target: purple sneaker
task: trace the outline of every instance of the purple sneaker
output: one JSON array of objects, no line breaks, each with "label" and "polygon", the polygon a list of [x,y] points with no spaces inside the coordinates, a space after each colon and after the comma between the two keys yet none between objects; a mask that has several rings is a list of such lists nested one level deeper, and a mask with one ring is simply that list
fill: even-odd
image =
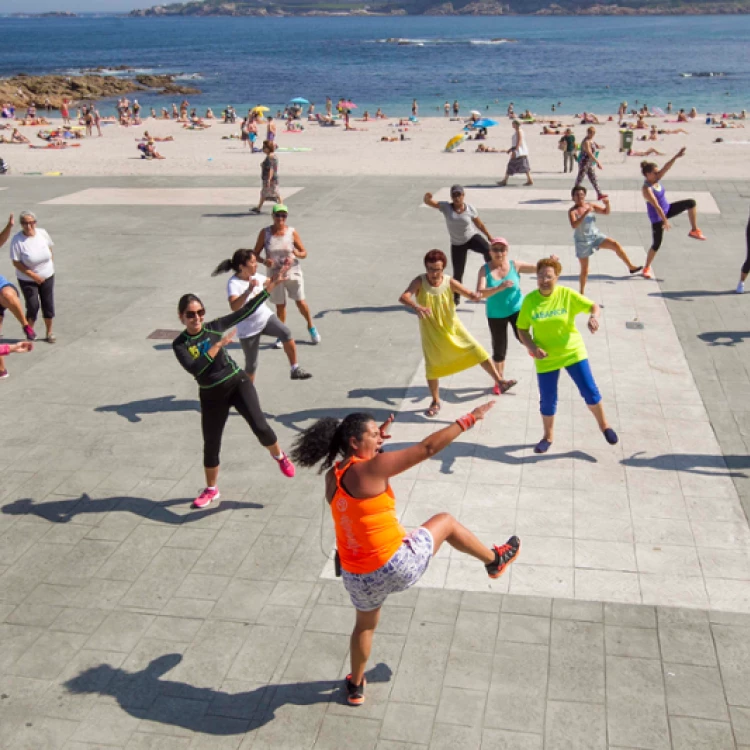
[{"label": "purple sneaker", "polygon": [[30,325],[23,326],[23,330],[26,336],[27,340],[34,341],[37,337],[37,336],[34,330]]},{"label": "purple sneaker", "polygon": [[211,504],[212,502],[220,497],[220,493],[218,488],[212,488],[206,487],[196,499],[194,500],[193,505],[194,508],[204,508]]}]

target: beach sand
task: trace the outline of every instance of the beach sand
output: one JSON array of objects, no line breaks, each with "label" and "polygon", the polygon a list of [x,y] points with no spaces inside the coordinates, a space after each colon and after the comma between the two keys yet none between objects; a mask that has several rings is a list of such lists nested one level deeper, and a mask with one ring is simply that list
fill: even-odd
[{"label": "beach sand", "polygon": [[[463,176],[498,181],[505,174],[506,154],[476,153],[477,142],[465,141],[462,151],[446,153],[443,149],[449,139],[462,131],[463,123],[433,116],[399,129],[397,119],[352,123],[356,131],[304,122],[303,133],[284,133],[285,124],[278,123],[277,141],[281,149],[311,149],[303,151],[279,151],[281,186],[293,184],[294,175],[400,175],[423,176],[452,174],[459,182]],[[251,184],[259,184],[261,153],[252,153],[238,140],[222,140],[222,135],[239,134],[240,122],[232,125],[215,122],[209,130],[189,131],[178,122],[147,119],[142,126],[124,127],[114,124],[103,127],[103,136],[80,140],[81,147],[61,150],[35,150],[26,145],[0,145],[0,155],[11,165],[11,174],[62,172],[70,176],[191,175],[248,175]],[[657,117],[646,120],[660,128],[684,127],[690,134],[662,135],[657,142],[635,142],[638,150],[653,146],[666,155],[648,157],[661,164],[684,146],[688,147],[687,157],[678,161],[670,173],[671,179],[708,178],[746,178],[747,157],[750,153],[750,127],[720,130],[705,124],[705,117],[686,124],[664,123],[669,118]],[[604,147],[599,156],[604,170],[598,172],[605,190],[609,179],[638,177],[641,157],[628,157],[619,151],[619,130],[616,123],[600,120],[595,140]],[[525,125],[533,175],[570,181],[570,176],[562,174],[562,154],[557,147],[559,136],[541,134],[542,124]],[[146,129],[155,137],[174,136],[175,141],[155,144],[165,160],[142,160],[135,143]],[[513,130],[507,117],[501,117],[499,126],[491,128],[485,145],[501,149],[509,148]],[[36,137],[38,127],[19,128],[37,146],[45,143]],[[400,136],[401,131],[409,141],[381,142],[383,136]],[[579,141],[584,137],[586,126],[576,124],[573,129]],[[512,178],[511,185],[523,182],[523,176]],[[565,116],[561,122],[572,126],[573,119]],[[723,143],[712,142],[718,137],[725,139]],[[648,131],[635,131],[637,137]],[[266,134],[262,124],[259,135]]]}]

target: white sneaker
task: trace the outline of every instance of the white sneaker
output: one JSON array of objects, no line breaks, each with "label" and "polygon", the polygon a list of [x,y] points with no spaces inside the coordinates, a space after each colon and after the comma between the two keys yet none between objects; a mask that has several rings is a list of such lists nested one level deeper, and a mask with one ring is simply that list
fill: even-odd
[{"label": "white sneaker", "polygon": [[736,293],[739,294],[743,294],[745,291],[745,285],[743,281],[740,281],[737,286],[736,289]]},{"label": "white sneaker", "polygon": [[308,329],[312,343],[317,345],[322,341],[321,337],[318,332],[316,326]]},{"label": "white sneaker", "polygon": [[273,348],[278,349],[282,349],[283,347],[283,343],[281,339],[277,339],[273,346]]}]

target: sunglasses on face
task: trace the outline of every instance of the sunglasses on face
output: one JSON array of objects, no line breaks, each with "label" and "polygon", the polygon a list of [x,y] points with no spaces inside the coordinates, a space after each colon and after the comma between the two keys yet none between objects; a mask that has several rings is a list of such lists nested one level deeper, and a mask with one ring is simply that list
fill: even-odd
[{"label": "sunglasses on face", "polygon": [[36,224],[36,221],[34,220],[27,220],[29,221],[24,220],[20,222],[22,226],[28,226]]},{"label": "sunglasses on face", "polygon": [[490,250],[492,252],[502,253],[507,252],[508,248],[506,247],[491,247]]},{"label": "sunglasses on face", "polygon": [[284,213],[275,213],[274,216],[274,218],[278,218],[285,219],[287,218],[288,214]]},{"label": "sunglasses on face", "polygon": [[201,309],[196,311],[186,311],[184,314],[187,319],[195,319],[199,317],[205,317],[205,309]]}]

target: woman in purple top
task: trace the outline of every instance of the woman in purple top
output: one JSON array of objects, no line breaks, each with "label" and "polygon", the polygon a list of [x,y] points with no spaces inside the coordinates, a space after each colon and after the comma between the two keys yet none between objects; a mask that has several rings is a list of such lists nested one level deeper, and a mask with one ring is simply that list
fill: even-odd
[{"label": "woman in purple top", "polygon": [[686,151],[684,147],[660,169],[655,163],[645,161],[641,162],[641,170],[645,179],[642,189],[642,194],[646,202],[647,212],[652,225],[652,244],[647,256],[647,261],[642,273],[644,277],[653,278],[651,266],[657,252],[661,245],[664,231],[668,231],[671,227],[669,219],[687,210],[691,226],[688,236],[698,240],[706,239],[697,225],[697,209],[695,200],[691,199],[683,200],[670,204],[666,197],[666,192],[660,181],[678,159],[682,157]]}]

